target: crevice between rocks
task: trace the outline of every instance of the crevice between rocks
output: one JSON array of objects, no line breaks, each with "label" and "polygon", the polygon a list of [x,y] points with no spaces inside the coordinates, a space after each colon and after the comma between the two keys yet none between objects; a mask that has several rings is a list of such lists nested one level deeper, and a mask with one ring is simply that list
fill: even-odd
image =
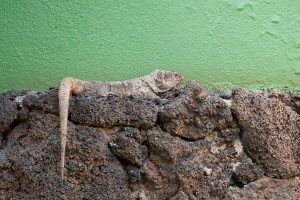
[{"label": "crevice between rocks", "polygon": [[[59,150],[60,146],[57,89],[48,90],[43,92],[8,92],[10,100],[17,95],[25,95],[22,108],[17,106],[18,117],[9,122],[9,130],[1,134],[6,144],[10,133],[31,114],[31,120],[26,128],[26,135],[22,135],[22,145],[12,145],[9,150],[14,170],[6,169],[0,173],[3,178],[0,184],[0,198],[30,198],[35,199],[52,194],[62,194],[69,198],[80,196],[87,199],[95,199],[99,196],[108,199],[201,199],[246,199],[254,193],[258,193],[259,197],[272,198],[271,190],[282,190],[284,195],[300,195],[298,189],[300,182],[296,177],[300,170],[298,154],[300,145],[299,136],[299,114],[286,108],[287,104],[297,111],[298,93],[285,94],[279,91],[248,91],[236,88],[231,95],[211,91],[207,92],[194,82],[189,82],[186,87],[179,87],[160,95],[162,99],[167,96],[167,101],[161,106],[141,97],[133,96],[128,97],[89,95],[89,101],[85,101],[86,96],[79,96],[70,100],[70,112],[69,119],[74,123],[69,123],[68,146],[73,155],[67,155],[73,163],[72,167],[68,166],[69,173],[64,184],[64,188],[60,188],[61,182],[57,167],[60,161]],[[12,177],[31,177],[32,182],[39,190],[38,194],[32,186],[26,189],[15,186],[26,184],[24,179],[17,180]],[[242,152],[235,152],[234,145],[235,139],[240,139],[243,147]],[[119,155],[108,144],[117,140],[120,149]],[[226,146],[212,153],[210,149],[212,145],[220,145],[224,143]],[[235,101],[230,107],[222,99]],[[239,128],[238,138],[235,138],[235,127]],[[215,134],[213,140],[208,140],[207,135]],[[278,143],[271,143],[270,137],[275,138]],[[122,127],[117,131],[110,131],[115,127]],[[268,149],[265,153],[254,149]],[[284,135],[289,135],[289,140],[282,139]],[[71,176],[77,171],[82,175]],[[39,136],[39,142],[31,143]],[[263,183],[265,187],[258,187]],[[247,191],[243,188],[247,184]],[[15,109],[13,104],[10,109]],[[78,138],[75,134],[81,134]],[[90,166],[94,166],[90,171]],[[42,159],[46,156],[47,160]]]}]

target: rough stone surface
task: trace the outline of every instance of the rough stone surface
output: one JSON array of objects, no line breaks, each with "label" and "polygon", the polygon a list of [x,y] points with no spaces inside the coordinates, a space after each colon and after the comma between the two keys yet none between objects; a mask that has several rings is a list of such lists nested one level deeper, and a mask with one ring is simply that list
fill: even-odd
[{"label": "rough stone surface", "polygon": [[263,177],[264,176],[264,172],[256,165],[252,163],[240,163],[242,164],[238,164],[238,166],[234,169],[233,170],[233,179],[238,183],[236,184],[240,184],[240,187],[242,187]]},{"label": "rough stone surface", "polygon": [[275,98],[277,99],[286,105],[292,108],[292,110],[293,110],[299,114],[300,114],[300,92],[291,91],[287,92],[284,92],[276,90],[267,90],[263,91],[257,91],[257,93],[262,93],[270,98]]},{"label": "rough stone surface", "polygon": [[195,140],[202,138],[204,138],[215,130],[220,130],[224,128],[231,123],[232,119],[230,109],[218,95],[212,95],[205,91],[194,81],[190,81],[180,94],[171,102],[169,104],[165,105],[163,110],[159,112],[159,117],[162,124],[162,128],[168,132],[172,134],[180,136],[188,139]]},{"label": "rough stone surface", "polygon": [[[43,92],[39,92],[31,91],[28,92],[24,95],[23,106],[27,107],[31,109],[41,110],[47,112],[57,115],[58,115],[59,111],[58,109],[59,105],[58,98],[58,88],[51,88]],[[72,112],[74,108],[76,98],[75,96],[71,96],[69,103],[70,104],[69,108],[69,112]]]},{"label": "rough stone surface", "polygon": [[84,125],[103,127],[124,126],[130,126],[148,128],[152,127],[156,121],[157,117],[158,108],[155,103],[142,97],[135,96],[131,96],[121,97],[113,95],[104,96],[96,95],[91,96],[81,96],[77,99],[75,108],[71,115],[71,120],[77,123]]},{"label": "rough stone surface", "polygon": [[300,175],[300,168],[299,164],[300,160],[300,116],[288,106],[279,100],[265,93],[247,92],[243,89],[237,89],[233,91],[233,102],[232,107],[241,127],[243,131],[241,137],[242,142],[245,149],[251,158],[256,162],[263,165],[265,171],[269,177],[282,178],[288,178]]},{"label": "rough stone surface", "polygon": [[227,188],[232,184],[231,179],[233,170],[231,164],[237,162],[242,159],[234,149],[233,144],[229,145],[229,144],[222,150],[212,153],[211,150],[213,141],[208,139],[193,141],[186,141],[173,136],[159,128],[154,128],[148,132],[148,138],[150,155],[145,161],[142,167],[142,172],[145,179],[143,194],[150,199],[178,199],[182,198],[193,199],[201,199],[205,196],[205,199],[219,199],[224,197],[227,192]]},{"label": "rough stone surface", "polygon": [[108,147],[108,142],[104,134],[93,128],[87,127],[75,126],[70,122],[68,141],[66,152],[66,174],[68,177],[66,181],[62,181],[59,176],[60,146],[60,138],[58,133],[59,127],[59,120],[57,116],[38,111],[31,112],[27,123],[21,123],[11,132],[7,139],[6,154],[5,162],[0,163],[2,182],[0,186],[0,194],[8,199],[12,198],[19,199],[27,198],[40,199],[44,198],[49,199],[65,196],[69,199],[75,199],[79,197],[86,199],[98,199],[100,195],[102,199],[132,199],[127,181],[128,177],[125,171],[117,158],[113,156]]},{"label": "rough stone surface", "polygon": [[185,87],[178,87],[159,95],[162,100],[160,106],[139,96],[120,97],[112,95],[105,97],[97,95],[72,97],[70,102],[65,170],[65,180],[60,179],[60,145],[57,88],[53,88],[43,92],[27,91],[11,91],[0,95],[0,119],[6,123],[5,135],[3,132],[3,144],[0,148],[0,199],[138,199],[142,200],[169,199],[175,200],[222,199],[296,199],[300,196],[299,167],[299,134],[299,93],[274,91],[270,90],[249,92],[242,89],[235,89],[232,96],[221,91],[206,92],[196,83],[192,81]]},{"label": "rough stone surface", "polygon": [[243,188],[239,188],[233,187],[229,188],[228,194],[225,199],[235,200],[239,200],[243,199],[248,200],[271,200],[269,199],[276,200],[298,200],[300,196],[300,190],[299,192],[300,185],[300,181],[299,177],[290,179],[275,179],[266,177],[251,183]]},{"label": "rough stone surface", "polygon": [[9,99],[9,97],[5,95],[0,95],[0,148],[2,144],[3,135],[4,133],[10,130],[10,126],[17,117],[18,113],[17,107],[15,103]]},{"label": "rough stone surface", "polygon": [[127,127],[122,131],[120,131],[113,135],[112,138],[111,142],[109,144],[111,150],[114,155],[118,156],[123,159],[128,161],[133,165],[142,166],[144,160],[148,155],[148,149],[146,145],[143,145],[135,141],[134,136],[139,135],[140,135],[139,130],[137,129]]}]

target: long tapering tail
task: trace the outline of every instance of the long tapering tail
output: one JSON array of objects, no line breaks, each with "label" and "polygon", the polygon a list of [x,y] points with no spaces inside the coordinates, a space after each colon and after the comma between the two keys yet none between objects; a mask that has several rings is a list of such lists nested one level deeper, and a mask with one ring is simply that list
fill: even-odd
[{"label": "long tapering tail", "polygon": [[77,90],[78,86],[78,80],[70,77],[68,78],[64,78],[61,82],[59,86],[58,99],[59,97],[59,106],[60,124],[61,144],[61,177],[63,180],[64,174],[65,154],[67,131],[68,112],[70,95],[73,90]]}]

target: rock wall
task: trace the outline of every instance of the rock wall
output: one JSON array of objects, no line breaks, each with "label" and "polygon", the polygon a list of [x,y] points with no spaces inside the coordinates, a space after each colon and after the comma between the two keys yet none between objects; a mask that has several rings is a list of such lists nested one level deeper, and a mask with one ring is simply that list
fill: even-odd
[{"label": "rock wall", "polygon": [[247,91],[243,89],[234,89],[231,95],[218,91],[209,92],[203,90],[195,81],[191,81],[184,87],[178,87],[160,95],[162,103],[158,104],[138,96],[122,97],[111,95],[105,97],[97,95],[71,97],[66,153],[65,180],[60,179],[60,143],[57,87],[43,92],[37,92],[29,90],[17,91],[9,91],[0,95],[0,199],[170,199],[175,200],[190,199],[297,199],[300,195],[300,93],[295,92],[265,91]]}]

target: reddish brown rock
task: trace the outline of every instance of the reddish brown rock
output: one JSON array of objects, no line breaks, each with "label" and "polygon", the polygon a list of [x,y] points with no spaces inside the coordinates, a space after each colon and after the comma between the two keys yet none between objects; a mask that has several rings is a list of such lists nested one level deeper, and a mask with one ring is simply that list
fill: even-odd
[{"label": "reddish brown rock", "polygon": [[[142,200],[163,199],[182,200],[217,199],[296,199],[299,195],[299,178],[295,178],[299,173],[299,98],[296,92],[265,91],[247,92],[243,90],[234,90],[233,98],[222,91],[210,92],[205,91],[196,83],[192,81],[185,87],[177,87],[160,95],[162,100],[160,105],[137,96],[121,97],[111,95],[106,97],[96,95],[72,97],[70,101],[70,112],[66,152],[65,181],[60,179],[60,143],[58,109],[57,89],[53,88],[43,92],[25,91],[10,91],[4,94],[6,101],[0,101],[1,121],[8,119],[5,134],[1,133],[4,141],[0,151],[0,199],[138,199]],[[273,176],[279,179],[268,178]],[[7,111],[13,109],[12,113]]]},{"label": "reddish brown rock", "polygon": [[[42,92],[28,91],[24,96],[23,103],[22,101],[23,106],[30,108],[28,109],[33,109],[40,110],[58,115],[58,90],[57,88],[53,88]],[[71,108],[74,106],[72,106],[74,103],[74,98],[71,98],[70,103]]]},{"label": "reddish brown rock", "polygon": [[245,186],[244,188],[230,187],[227,195],[225,199],[232,200],[257,200],[255,199],[264,200],[268,200],[272,199],[277,200],[295,200],[299,199],[300,195],[300,180],[298,176],[297,178],[287,179],[281,180],[283,179],[264,178],[260,179]]},{"label": "reddish brown rock", "polygon": [[236,167],[233,171],[233,178],[237,183],[240,187],[242,187],[263,177],[264,176],[264,172],[255,164],[247,162],[246,163],[242,163],[237,165]]},{"label": "reddish brown rock", "polygon": [[230,108],[226,104],[217,94],[212,95],[202,89],[200,85],[193,81],[189,81],[187,85],[178,96],[174,98],[174,100],[165,105],[163,109],[159,112],[159,116],[161,123],[163,129],[172,134],[177,135],[181,137],[193,140],[202,139],[204,138],[215,130],[220,130],[226,127],[231,123],[232,119]]},{"label": "reddish brown rock", "polygon": [[103,127],[124,126],[132,126],[136,127],[149,128],[153,127],[156,121],[157,117],[158,108],[154,102],[146,99],[142,97],[136,96],[121,97],[113,95],[105,96],[94,95],[92,96],[82,96],[78,97],[75,105],[74,110],[71,114],[71,120],[76,123],[84,125]]},{"label": "reddish brown rock", "polygon": [[120,131],[119,131],[113,135],[111,141],[109,142],[109,146],[113,154],[129,162],[133,165],[142,166],[143,162],[148,155],[148,149],[146,145],[141,144],[142,141],[139,141],[139,135],[142,135],[141,134],[137,128],[133,128],[127,127]]},{"label": "reddish brown rock", "polygon": [[255,162],[262,164],[266,173],[269,177],[284,178],[288,178],[300,175],[300,116],[288,106],[276,98],[265,93],[253,92],[247,92],[243,89],[237,89],[233,91],[233,102],[232,107],[241,127],[243,129],[241,138],[244,148]]},{"label": "reddish brown rock", "polygon": [[300,92],[292,91],[284,92],[276,90],[267,90],[269,89],[262,91],[257,91],[257,93],[262,93],[270,98],[275,98],[277,99],[286,105],[292,108],[292,110],[293,110],[299,114],[300,114]]},{"label": "reddish brown rock", "polygon": [[10,98],[6,95],[1,95],[0,93],[0,147],[2,146],[3,134],[10,130],[10,127],[15,119],[17,118],[18,112],[17,108],[16,103],[9,99]]},{"label": "reddish brown rock", "polygon": [[221,163],[219,157],[234,148],[229,146],[217,152],[213,153],[211,151],[212,142],[207,140],[200,140],[192,142],[183,140],[178,137],[174,137],[158,128],[154,128],[148,132],[148,138],[150,155],[143,164],[142,169],[145,179],[140,195],[145,197],[145,199],[176,199],[180,198],[197,199],[205,198],[206,199],[220,199],[224,197],[227,192],[227,189],[231,183],[232,171],[231,163],[235,163],[239,158],[237,154],[233,157],[225,157]]},{"label": "reddish brown rock", "polygon": [[11,132],[7,139],[6,154],[6,159],[10,164],[10,168],[0,165],[3,177],[2,182],[2,187],[0,184],[0,194],[7,199],[22,199],[26,198],[35,199],[47,198],[48,199],[61,197],[63,195],[70,199],[75,199],[79,197],[87,199],[96,199],[100,197],[108,199],[134,199],[130,192],[128,182],[128,176],[117,158],[113,156],[108,147],[108,142],[104,134],[93,128],[78,126],[69,123],[69,133],[66,151],[66,180],[62,181],[59,174],[60,152],[60,142],[58,128],[59,118],[56,116],[39,111],[31,112],[27,123],[21,123]]}]

